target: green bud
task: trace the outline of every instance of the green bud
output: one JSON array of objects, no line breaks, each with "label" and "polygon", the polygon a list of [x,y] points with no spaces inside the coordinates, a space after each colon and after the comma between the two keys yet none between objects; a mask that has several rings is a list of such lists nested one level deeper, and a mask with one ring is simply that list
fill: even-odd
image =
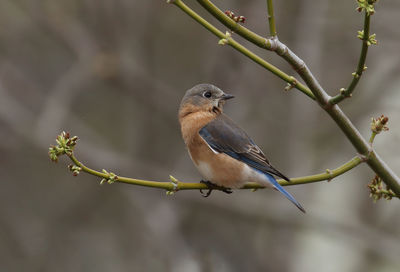
[{"label": "green bud", "polygon": [[378,1],[374,0],[357,0],[358,5],[359,6],[355,9],[360,12],[364,10],[367,14],[368,15],[373,15],[375,13],[374,6],[374,4]]},{"label": "green bud", "polygon": [[357,37],[362,40],[364,39],[364,30],[360,30],[362,31],[358,31],[358,33]]},{"label": "green bud", "polygon": [[220,39],[218,42],[219,45],[225,45],[229,43],[229,41],[228,40],[224,38],[225,39]]}]

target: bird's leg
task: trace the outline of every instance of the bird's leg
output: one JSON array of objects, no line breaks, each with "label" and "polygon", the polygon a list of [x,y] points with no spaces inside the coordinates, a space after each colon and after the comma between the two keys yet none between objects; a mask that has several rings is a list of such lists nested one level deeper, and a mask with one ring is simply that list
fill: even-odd
[{"label": "bird's leg", "polygon": [[203,189],[200,189],[200,192],[203,197],[207,197],[211,194],[212,190],[217,189],[215,190],[220,190],[228,194],[231,194],[232,192],[233,191],[229,188],[227,188],[220,186],[219,186],[210,182],[210,181],[201,180],[200,183],[207,185],[208,189],[209,190],[205,193],[204,194]]},{"label": "bird's leg", "polygon": [[201,179],[200,183],[205,183],[203,184],[207,185],[208,189],[207,193],[204,193],[202,188],[201,190],[200,188],[200,192],[203,197],[208,197],[211,193],[213,189],[211,188],[210,188],[212,184],[211,182],[202,180]]}]

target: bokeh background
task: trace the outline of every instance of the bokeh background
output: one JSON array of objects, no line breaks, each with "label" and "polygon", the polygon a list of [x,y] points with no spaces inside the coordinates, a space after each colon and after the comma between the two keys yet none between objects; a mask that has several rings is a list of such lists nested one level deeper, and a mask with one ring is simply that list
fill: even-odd
[{"label": "bokeh background", "polygon": [[[217,46],[218,39],[174,6],[161,1],[93,0],[1,0],[0,8],[0,271],[259,271],[400,271],[400,205],[398,200],[372,202],[366,186],[375,174],[364,164],[330,182],[287,187],[308,211],[305,215],[279,194],[271,190],[237,191],[230,195],[215,191],[207,200],[197,191],[184,191],[168,197],[164,191],[121,184],[99,186],[99,179],[83,173],[74,178],[67,169],[68,159],[63,157],[58,164],[51,163],[47,155],[48,147],[63,129],[81,137],[75,152],[78,158],[92,168],[113,171],[119,175],[167,182],[170,174],[184,181],[199,181],[200,177],[187,155],[180,135],[177,112],[180,100],[186,90],[198,83],[211,82],[237,97],[226,105],[226,112],[252,136],[277,168],[291,177],[313,174],[334,168],[356,155],[355,150],[330,118],[312,101],[296,90],[284,92],[285,83],[227,46]],[[356,1],[274,0],[279,38],[304,59],[331,96],[348,84],[357,63],[361,42],[355,37],[362,26],[363,15],[355,11]],[[396,0],[380,1],[372,21],[372,33],[377,33],[378,45],[370,48],[366,71],[353,98],[342,103],[343,109],[365,137],[369,137],[370,118],[384,113],[389,116],[390,131],[378,136],[375,142],[376,149],[396,173],[400,174],[400,116],[399,112],[400,86],[400,2]],[[229,9],[247,17],[246,26],[267,36],[266,1],[214,1],[223,10]],[[235,35],[237,39],[288,73],[293,74],[289,66],[272,53],[260,50]],[[209,17],[195,1],[186,2],[225,32],[225,27]]]}]

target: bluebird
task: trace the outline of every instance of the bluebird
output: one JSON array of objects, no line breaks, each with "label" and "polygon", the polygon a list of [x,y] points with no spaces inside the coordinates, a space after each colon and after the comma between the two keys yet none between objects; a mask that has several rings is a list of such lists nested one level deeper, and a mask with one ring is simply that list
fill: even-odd
[{"label": "bluebird", "polygon": [[232,121],[228,116],[223,113],[223,106],[226,101],[234,97],[233,95],[227,94],[217,87],[210,84],[199,84],[188,90],[182,100],[180,105],[179,114],[179,120],[181,127],[182,136],[187,147],[190,156],[195,166],[208,184],[217,186],[221,188],[240,188],[247,182],[255,182],[263,186],[276,189],[280,192],[303,212],[305,211],[298,201],[277,182],[274,176],[290,181],[287,177],[272,166],[262,151],[247,134],[247,133]]}]

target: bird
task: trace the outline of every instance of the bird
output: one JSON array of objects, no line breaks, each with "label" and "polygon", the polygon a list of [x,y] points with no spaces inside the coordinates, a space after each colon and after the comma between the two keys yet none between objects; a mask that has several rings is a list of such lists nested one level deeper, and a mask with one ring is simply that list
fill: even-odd
[{"label": "bird", "polygon": [[290,179],[273,167],[262,151],[243,129],[241,128],[223,112],[223,107],[227,100],[234,98],[234,96],[226,93],[217,87],[211,84],[199,84],[186,91],[181,101],[178,115],[182,136],[191,159],[197,169],[204,179],[202,182],[206,183],[210,189],[214,185],[220,188],[226,188],[228,193],[232,189],[240,188],[247,182],[255,182],[265,187],[276,189],[294,204],[299,209],[305,213],[305,210],[298,201],[277,182],[275,176],[283,179],[289,182]]}]

